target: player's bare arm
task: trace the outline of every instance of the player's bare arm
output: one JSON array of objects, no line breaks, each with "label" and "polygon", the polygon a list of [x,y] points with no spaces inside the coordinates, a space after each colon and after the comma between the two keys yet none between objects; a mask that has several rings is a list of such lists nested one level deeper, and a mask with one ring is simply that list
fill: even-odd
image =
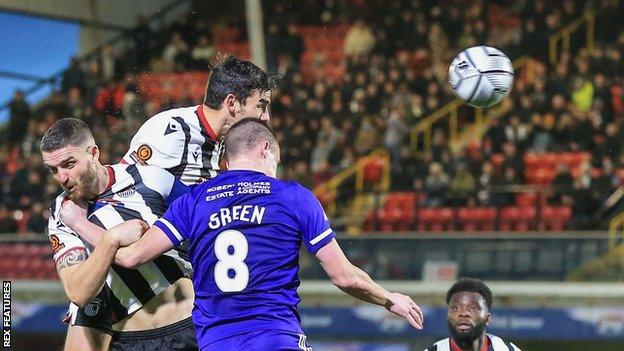
[{"label": "player's bare arm", "polygon": [[105,281],[108,271],[118,247],[117,243],[110,240],[103,239],[90,256],[89,256],[84,248],[75,248],[68,251],[56,261],[57,270],[65,291],[69,299],[78,306],[83,307],[87,305],[97,294],[101,289]]},{"label": "player's bare arm", "polygon": [[122,245],[127,245],[133,240],[140,236],[147,226],[144,221],[136,220],[126,222],[122,223],[125,236],[121,238],[113,236],[104,236],[100,241],[92,253],[89,256],[84,248],[76,248],[68,251],[57,260],[57,270],[69,299],[77,305],[83,307],[91,301],[101,289],[105,281],[110,266],[113,262],[117,249]]},{"label": "player's bare arm", "polygon": [[418,329],[422,329],[424,320],[422,312],[418,305],[409,297],[402,294],[389,292],[378,284],[373,281],[367,273],[352,264],[346,257],[335,239],[334,239],[318,251],[316,255],[324,269],[330,278],[333,284],[349,295],[361,300],[383,306],[388,310],[404,318],[413,326]]},{"label": "player's bare arm", "polygon": [[[121,246],[128,245],[119,249],[116,254],[115,261],[118,265],[128,268],[135,268],[157,257],[173,248],[172,242],[161,229],[156,226],[152,226],[142,236],[139,240],[132,243],[121,241]],[[113,241],[118,241],[121,239],[133,234],[134,227],[127,228],[123,225],[119,225],[107,231],[105,237],[111,237]]]}]

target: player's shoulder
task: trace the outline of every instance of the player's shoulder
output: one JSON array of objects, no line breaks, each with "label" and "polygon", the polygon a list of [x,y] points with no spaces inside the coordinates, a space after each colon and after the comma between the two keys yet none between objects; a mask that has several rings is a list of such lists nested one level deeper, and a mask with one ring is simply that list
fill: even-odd
[{"label": "player's shoulder", "polygon": [[495,335],[491,334],[488,333],[487,335],[491,342],[493,347],[494,351],[507,351],[505,350],[514,351],[522,351],[516,345],[510,342],[506,341],[499,337]]},{"label": "player's shoulder", "polygon": [[277,184],[279,188],[285,191],[291,192],[292,194],[299,195],[303,194],[306,195],[312,194],[312,191],[305,187],[301,184],[293,180],[284,180],[272,178],[272,181]]},{"label": "player's shoulder", "polygon": [[48,209],[50,216],[49,220],[51,221],[57,219],[63,202],[67,200],[68,197],[67,192],[63,191],[55,197],[49,204]]},{"label": "player's shoulder", "polygon": [[192,125],[199,124],[199,120],[196,114],[197,106],[191,106],[171,109],[159,112],[145,121],[135,135],[134,139],[138,138],[148,140],[153,139],[154,133],[164,133],[165,136],[173,134],[179,130],[181,130],[181,127],[176,119],[181,118],[186,125]]},{"label": "player's shoulder", "polygon": [[425,349],[424,351],[450,351],[450,345],[449,338],[447,338],[439,340],[432,345]]},{"label": "player's shoulder", "polygon": [[169,179],[174,177],[171,173],[164,169],[160,167],[152,165],[148,165],[134,164],[130,165],[120,164],[112,167],[119,167],[119,169],[123,169],[127,172],[135,172],[139,174],[142,180],[159,179]]},{"label": "player's shoulder", "polygon": [[125,164],[119,164],[117,165],[111,166],[116,174],[125,173],[126,177],[130,178],[126,184],[131,184],[138,185],[141,183],[148,188],[158,191],[162,193],[161,189],[164,190],[170,188],[175,179],[175,178],[171,173],[164,169],[156,166],[148,165],[133,164],[129,165]]},{"label": "player's shoulder", "polygon": [[187,107],[174,108],[167,110],[162,111],[156,114],[147,120],[144,125],[148,123],[160,123],[164,124],[170,122],[173,117],[180,117],[184,119],[198,119],[196,112],[199,106],[191,106]]}]

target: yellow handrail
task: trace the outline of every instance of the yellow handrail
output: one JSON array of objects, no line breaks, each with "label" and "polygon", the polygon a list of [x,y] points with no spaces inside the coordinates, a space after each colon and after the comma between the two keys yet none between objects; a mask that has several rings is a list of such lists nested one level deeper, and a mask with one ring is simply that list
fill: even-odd
[{"label": "yellow handrail", "polygon": [[624,211],[618,215],[612,218],[609,224],[609,248],[611,249],[618,245],[618,238],[621,233],[622,241],[624,243]]},{"label": "yellow handrail", "polygon": [[319,197],[329,194],[331,200],[326,209],[327,212],[330,216],[336,213],[336,207],[335,198],[337,190],[347,179],[355,177],[356,191],[355,195],[364,191],[364,168],[371,162],[377,162],[380,158],[383,162],[382,178],[379,185],[380,189],[384,191],[389,189],[390,182],[389,159],[388,153],[383,149],[378,149],[359,159],[354,163],[314,189],[315,195]]},{"label": "yellow handrail", "polygon": [[558,48],[559,43],[561,40],[562,52],[568,53],[570,48],[570,37],[572,33],[585,24],[587,25],[586,36],[586,47],[591,50],[593,49],[594,45],[595,15],[592,10],[588,10],[580,17],[557,32],[552,35],[549,40],[549,56],[551,64],[557,64],[559,59]]}]

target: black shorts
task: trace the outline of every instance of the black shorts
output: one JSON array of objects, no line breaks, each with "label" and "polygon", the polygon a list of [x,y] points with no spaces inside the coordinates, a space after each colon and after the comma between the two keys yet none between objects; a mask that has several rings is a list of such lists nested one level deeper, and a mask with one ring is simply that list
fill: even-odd
[{"label": "black shorts", "polygon": [[144,331],[128,332],[114,332],[109,351],[140,351],[163,350],[186,351],[197,351],[199,350],[196,338],[194,326],[191,317],[164,327]]},{"label": "black shorts", "polygon": [[107,303],[109,296],[106,290],[103,289],[98,295],[83,308],[79,307],[71,302],[64,321],[71,326],[78,326],[96,329],[112,336],[113,332],[112,326],[115,322],[113,318],[114,315],[110,309]]}]

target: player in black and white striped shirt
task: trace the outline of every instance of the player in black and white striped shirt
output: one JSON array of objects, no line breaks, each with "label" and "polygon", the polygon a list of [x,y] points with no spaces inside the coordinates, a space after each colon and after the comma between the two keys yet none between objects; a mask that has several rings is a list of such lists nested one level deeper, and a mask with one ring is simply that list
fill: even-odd
[{"label": "player in black and white striped shirt", "polygon": [[446,301],[448,305],[448,329],[451,337],[440,340],[424,351],[521,351],[517,346],[485,331],[492,317],[490,312],[492,305],[492,292],[483,282],[475,279],[465,278],[457,281],[447,292]]},{"label": "player in black and white striped shirt", "polygon": [[[106,268],[113,261],[116,248],[120,243],[100,241],[95,248],[70,229],[61,217],[61,209],[66,201],[89,201],[89,222],[103,229],[110,229],[120,224],[137,227],[137,236],[128,237],[129,242],[136,240],[143,221],[151,224],[163,214],[170,201],[187,192],[187,187],[167,171],[153,166],[125,165],[105,166],[98,163],[99,151],[86,124],[76,119],[62,119],[53,124],[43,137],[41,146],[44,163],[64,191],[51,203],[48,232],[59,274],[65,290],[73,304],[70,308],[70,326],[65,350],[108,349],[108,337],[98,337],[92,345],[81,343],[92,339],[72,336],[91,335],[87,329],[96,328],[112,334],[112,326],[121,331],[158,330],[158,338],[149,342],[158,349],[165,349],[172,338],[186,346],[185,350],[197,349],[192,321],[190,317],[194,296],[191,283],[188,277],[191,273],[190,263],[184,260],[173,250],[136,269],[128,269],[114,265],[110,270]],[[139,344],[136,338],[121,333],[114,336],[111,350],[137,349]]]},{"label": "player in black and white striped shirt", "polygon": [[132,139],[129,150],[123,158],[123,162],[153,165],[166,169],[187,184],[198,183],[215,176],[219,170],[220,138],[236,121],[249,117],[258,118],[265,121],[270,119],[269,106],[271,99],[271,89],[276,85],[277,79],[248,61],[240,60],[232,56],[223,56],[212,62],[210,75],[203,104],[196,106],[172,109],[157,114],[146,121]]}]

